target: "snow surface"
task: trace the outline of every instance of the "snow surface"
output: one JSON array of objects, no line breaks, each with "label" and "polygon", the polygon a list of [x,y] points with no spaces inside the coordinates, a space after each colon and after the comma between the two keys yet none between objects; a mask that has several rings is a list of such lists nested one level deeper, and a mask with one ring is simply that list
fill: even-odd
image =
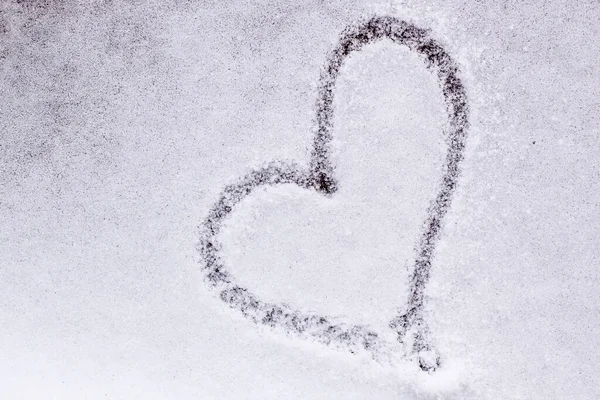
[{"label": "snow surface", "polygon": [[[596,1],[517,2],[401,1],[264,1],[256,2],[97,2],[86,4],[71,1],[3,2],[0,13],[0,399],[600,399],[600,242],[600,45],[600,7]],[[427,321],[444,362],[441,370],[428,375],[409,362],[393,366],[378,364],[366,356],[341,353],[314,343],[294,340],[248,322],[226,307],[203,282],[197,249],[199,225],[225,185],[271,160],[292,160],[305,165],[309,160],[319,70],[344,27],[364,15],[394,15],[428,28],[457,61],[468,93],[471,125],[462,173],[437,249],[428,286]],[[407,278],[427,206],[438,186],[444,154],[444,106],[437,82],[417,56],[384,40],[350,56],[343,68],[335,93],[334,159],[341,190],[330,199],[290,185],[256,191],[239,205],[222,231],[223,252],[237,280],[262,297],[368,324],[384,335],[389,321],[406,302]]]}]

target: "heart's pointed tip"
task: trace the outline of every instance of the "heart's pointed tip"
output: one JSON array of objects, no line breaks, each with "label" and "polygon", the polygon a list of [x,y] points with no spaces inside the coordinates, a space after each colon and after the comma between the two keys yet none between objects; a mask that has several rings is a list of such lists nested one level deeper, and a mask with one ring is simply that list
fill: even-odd
[{"label": "heart's pointed tip", "polygon": [[428,350],[424,351],[421,351],[418,356],[418,361],[420,369],[424,372],[431,374],[435,372],[439,369],[441,365],[441,361],[440,356],[436,351],[432,350]]}]

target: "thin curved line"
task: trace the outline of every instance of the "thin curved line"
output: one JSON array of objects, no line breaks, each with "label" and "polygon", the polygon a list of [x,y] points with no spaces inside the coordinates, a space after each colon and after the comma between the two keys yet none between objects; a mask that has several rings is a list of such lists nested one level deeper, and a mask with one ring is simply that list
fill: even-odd
[{"label": "thin curved line", "polygon": [[403,45],[425,57],[426,66],[434,70],[437,74],[446,104],[450,127],[448,134],[449,147],[461,155],[464,147],[468,122],[468,109],[466,95],[463,85],[457,76],[458,68],[453,60],[435,40],[429,37],[428,31],[393,17],[384,16],[373,18],[363,23],[347,27],[341,36],[338,45],[332,50],[327,58],[327,63],[321,73],[316,107],[317,111],[317,129],[313,143],[313,149],[311,155],[311,169],[316,188],[326,193],[333,193],[337,189],[333,175],[333,167],[331,163],[329,145],[332,139],[334,90],[336,81],[345,60],[352,52],[359,50],[365,45],[387,38],[398,44]]},{"label": "thin curved line", "polygon": [[348,324],[329,317],[324,317],[316,314],[302,312],[284,304],[274,304],[263,302],[248,290],[236,284],[224,266],[223,261],[219,255],[221,244],[217,238],[223,223],[234,207],[255,189],[263,185],[295,184],[308,189],[313,188],[309,171],[305,171],[297,165],[274,162],[265,167],[251,172],[235,184],[227,186],[219,199],[212,208],[202,226],[198,248],[203,259],[207,282],[212,288],[219,290],[220,298],[232,308],[239,310],[243,316],[255,323],[275,328],[283,328],[283,333],[300,338],[310,338],[321,343],[354,353],[365,351],[370,352],[374,360],[393,362],[391,358],[392,350],[390,344],[380,338],[378,334],[365,326]]},{"label": "thin curved line", "polygon": [[[311,338],[324,344],[348,350],[353,353],[363,350],[370,352],[375,360],[387,360],[393,362],[394,345],[384,340],[375,332],[364,326],[346,324],[329,317],[324,317],[295,310],[284,304],[273,304],[262,302],[246,289],[236,284],[225,268],[219,254],[221,246],[217,238],[223,221],[240,201],[261,185],[276,185],[290,183],[326,194],[333,194],[337,188],[329,152],[329,145],[332,139],[333,101],[333,90],[343,62],[352,51],[357,51],[365,45],[384,38],[388,38],[413,50],[425,57],[426,65],[437,73],[446,104],[449,119],[447,136],[448,148],[440,192],[428,208],[428,216],[424,225],[424,231],[418,244],[414,270],[411,276],[407,312],[395,318],[389,325],[398,333],[398,341],[402,343],[408,331],[413,328],[414,341],[412,351],[417,353],[431,349],[428,340],[428,329],[423,319],[424,289],[430,277],[431,262],[441,228],[441,222],[449,207],[452,194],[456,186],[466,138],[468,108],[464,87],[456,75],[458,70],[456,64],[437,42],[428,36],[428,31],[392,17],[375,17],[362,24],[349,27],[343,33],[339,43],[328,57],[328,62],[321,75],[317,105],[317,126],[309,171],[305,170],[294,164],[272,163],[264,168],[253,171],[234,184],[226,187],[202,224],[198,249],[203,258],[207,281],[211,287],[219,288],[221,299],[253,322],[275,328],[283,328],[284,332],[302,338]],[[421,369],[434,370],[439,364],[439,359],[427,362],[420,359]]]},{"label": "thin curved line", "polygon": [[334,193],[337,189],[333,166],[330,159],[330,143],[332,139],[334,87],[343,63],[352,52],[360,50],[365,45],[387,38],[398,44],[403,45],[424,57],[427,67],[436,73],[446,105],[448,120],[447,139],[448,147],[440,192],[428,208],[423,233],[417,247],[417,255],[411,276],[407,312],[391,321],[390,325],[398,334],[398,340],[402,342],[410,327],[416,326],[414,351],[418,352],[431,349],[426,340],[427,334],[427,327],[423,320],[425,286],[430,277],[431,262],[436,244],[440,236],[441,222],[449,209],[452,195],[455,189],[459,173],[459,164],[463,157],[468,125],[468,112],[467,99],[464,87],[457,76],[458,68],[454,61],[437,41],[429,37],[428,31],[393,17],[384,16],[371,19],[362,24],[348,27],[342,34],[339,43],[329,56],[325,67],[321,73],[317,104],[317,128],[311,155],[311,175],[316,189],[327,194]]}]

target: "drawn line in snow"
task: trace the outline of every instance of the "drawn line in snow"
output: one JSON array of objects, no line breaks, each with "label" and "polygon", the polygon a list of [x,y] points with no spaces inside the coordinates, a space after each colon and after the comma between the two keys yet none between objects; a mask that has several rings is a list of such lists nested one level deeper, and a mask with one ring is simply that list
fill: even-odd
[{"label": "drawn line in snow", "polygon": [[343,63],[350,53],[360,50],[363,46],[385,38],[410,49],[423,57],[427,68],[436,74],[444,97],[448,119],[446,138],[448,148],[439,192],[429,206],[421,237],[416,247],[416,257],[411,275],[406,309],[390,321],[389,326],[397,335],[397,341],[404,347],[401,356],[405,358],[416,358],[422,370],[433,371],[440,366],[440,357],[431,345],[429,328],[424,318],[425,288],[430,278],[432,259],[440,234],[443,219],[449,208],[459,175],[459,165],[463,157],[468,125],[468,108],[465,90],[458,76],[457,64],[436,40],[430,37],[428,31],[393,17],[381,16],[346,27],[338,44],[329,55],[320,77],[317,105],[317,128],[311,155],[310,168],[307,170],[293,163],[273,162],[263,168],[251,172],[236,183],[226,187],[201,226],[199,247],[207,282],[211,288],[218,290],[222,300],[254,323],[278,329],[293,337],[314,340],[320,343],[355,353],[361,351],[369,352],[375,360],[393,362],[398,356],[397,344],[391,343],[369,327],[347,323],[332,317],[302,312],[287,305],[263,302],[247,289],[238,285],[226,268],[220,256],[221,245],[217,237],[224,221],[238,203],[258,187],[265,185],[293,184],[330,196],[336,192],[338,186],[330,156],[333,124],[333,103],[335,83]]}]

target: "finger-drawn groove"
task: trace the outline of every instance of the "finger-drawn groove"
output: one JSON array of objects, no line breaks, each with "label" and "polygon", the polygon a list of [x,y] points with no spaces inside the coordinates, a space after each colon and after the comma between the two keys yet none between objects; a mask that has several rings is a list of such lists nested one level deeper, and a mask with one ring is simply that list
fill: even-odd
[{"label": "finger-drawn groove", "polygon": [[[389,39],[421,55],[427,68],[437,75],[446,106],[448,121],[445,131],[448,148],[438,194],[428,208],[422,234],[416,248],[416,257],[411,277],[406,311],[391,320],[389,327],[396,332],[398,342],[405,343],[408,333],[412,335],[412,347],[408,355],[431,352],[429,329],[424,319],[425,287],[430,277],[432,260],[444,218],[450,206],[452,195],[456,187],[468,129],[468,107],[465,89],[457,75],[459,67],[437,41],[429,36],[429,31],[393,17],[382,15],[345,28],[338,44],[330,53],[321,74],[316,105],[316,128],[309,170],[304,170],[297,165],[273,162],[266,167],[251,172],[236,183],[226,187],[202,224],[199,248],[208,285],[219,290],[221,299],[230,306],[255,323],[281,330],[286,334],[299,338],[310,338],[320,343],[353,352],[367,351],[378,361],[393,359],[397,346],[382,339],[376,332],[365,326],[348,324],[332,318],[302,312],[284,304],[274,304],[263,302],[246,289],[239,286],[227,271],[219,254],[221,246],[217,238],[224,219],[234,210],[235,206],[260,185],[293,184],[331,196],[338,189],[330,156],[333,124],[333,104],[335,83],[344,61],[350,54],[366,45],[382,39]],[[419,357],[419,366],[426,371],[435,370],[439,365],[439,357]]]}]

